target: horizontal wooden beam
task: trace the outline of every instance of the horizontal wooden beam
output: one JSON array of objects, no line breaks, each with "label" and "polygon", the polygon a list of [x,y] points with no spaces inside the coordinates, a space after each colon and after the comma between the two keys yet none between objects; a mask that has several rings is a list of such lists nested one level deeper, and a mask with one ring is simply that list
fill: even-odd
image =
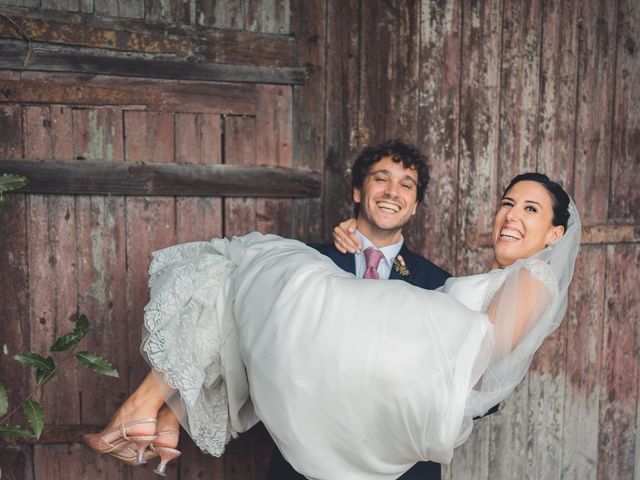
[{"label": "horizontal wooden beam", "polygon": [[30,184],[16,192],[42,194],[117,195],[152,196],[257,197],[279,197],[296,198],[319,197],[321,193],[321,176],[319,172],[306,169],[270,166],[202,165],[144,163],[139,164],[93,161],[60,162],[48,161],[17,161],[0,159],[0,173],[11,173],[27,177]]},{"label": "horizontal wooden beam", "polygon": [[[597,225],[582,227],[581,245],[600,245],[630,243],[640,243],[640,225],[634,224],[606,224],[602,225]],[[467,243],[467,247],[472,248],[488,248],[492,247],[492,233],[481,233],[470,237]]]},{"label": "horizontal wooden beam", "polygon": [[31,41],[142,53],[167,54],[185,58],[194,58],[208,62],[215,63],[272,66],[298,66],[295,53],[296,41],[292,36],[188,25],[173,25],[150,23],[140,19],[105,17],[91,14],[48,10],[40,11],[29,8],[3,6],[2,13],[7,17],[0,17],[0,38],[21,39],[27,38]]},{"label": "horizontal wooden beam", "polygon": [[185,59],[177,60],[153,55],[134,53],[122,53],[109,50],[61,46],[45,43],[39,43],[14,40],[0,40],[0,70],[63,72],[162,79],[275,84],[300,85],[305,83],[307,74],[305,69],[300,67],[278,67],[237,65],[213,63],[199,63]]}]

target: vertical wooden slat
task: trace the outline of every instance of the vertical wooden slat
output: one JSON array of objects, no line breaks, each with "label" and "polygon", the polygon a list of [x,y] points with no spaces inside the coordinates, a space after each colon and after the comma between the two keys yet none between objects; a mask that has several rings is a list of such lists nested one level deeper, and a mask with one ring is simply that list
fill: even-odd
[{"label": "vertical wooden slat", "polygon": [[[492,224],[496,194],[495,185],[495,175],[497,164],[500,70],[499,58],[501,46],[501,1],[478,2],[466,0],[463,5],[461,88],[460,108],[461,116],[460,122],[458,216],[459,247],[456,256],[457,274],[465,274],[486,271],[492,254],[490,250],[469,249],[465,246],[468,233],[489,231]],[[464,446],[458,450],[449,471],[454,479],[481,479],[488,478],[489,437],[491,420],[476,425],[474,434]]]},{"label": "vertical wooden slat", "polygon": [[454,271],[457,234],[457,220],[455,206],[457,199],[458,165],[458,144],[460,108],[459,90],[462,10],[460,2],[448,2],[443,9],[439,1],[422,2],[420,37],[420,61],[418,131],[418,144],[429,159],[430,174],[431,178],[424,201],[424,239],[417,251],[450,272]]},{"label": "vertical wooden slat", "polygon": [[612,98],[614,86],[615,49],[616,41],[616,9],[611,2],[599,0],[584,0],[580,5],[577,114],[576,129],[575,173],[575,199],[581,210],[583,224],[588,225],[603,223],[607,218],[609,198],[610,158],[612,115]]},{"label": "vertical wooden slat", "polygon": [[612,146],[611,151],[611,187],[608,217],[613,220],[629,222],[637,222],[640,217],[640,191],[638,187],[637,176],[629,173],[640,171],[640,101],[640,86],[638,82],[640,75],[640,62],[637,57],[640,45],[640,3],[632,0],[620,0],[618,16],[617,50],[616,55],[615,90]]},{"label": "vertical wooden slat", "polygon": [[325,130],[326,134],[326,148],[324,180],[324,238],[330,238],[330,232],[337,223],[353,215],[349,169],[361,145],[358,128],[357,107],[358,70],[360,23],[360,0],[329,0],[327,11],[327,69]]},{"label": "vertical wooden slat", "polygon": [[[211,165],[221,163],[222,155],[222,142],[221,119],[219,115],[179,113],[175,115],[176,163]],[[176,202],[176,237],[178,243],[207,240],[222,236],[222,200],[218,198],[199,198],[177,197]],[[185,438],[180,444],[183,454],[179,462],[179,478],[222,478],[223,460],[203,453],[189,438]]]},{"label": "vertical wooden slat", "polygon": [[[360,141],[365,144],[378,143],[388,138],[399,137],[411,143],[416,143],[417,137],[418,97],[418,70],[419,48],[418,36],[420,15],[417,1],[367,2],[366,8],[362,8],[362,24],[368,27],[361,30],[361,37],[359,111],[359,126],[363,137]],[[380,56],[381,49],[386,53]]]},{"label": "vertical wooden slat", "polygon": [[[55,196],[31,195],[28,204],[29,277],[30,305],[32,327],[31,334],[31,349],[46,356],[55,339],[73,329],[77,313],[77,249],[75,199],[71,196]],[[72,112],[68,108],[53,106],[49,107],[24,107],[25,157],[32,159],[69,160],[72,156]],[[70,363],[58,371],[55,379],[38,396],[45,410],[49,423],[78,423],[80,419],[79,375],[77,363]],[[37,479],[55,460],[59,453],[55,448],[34,445],[34,474]],[[56,356],[59,362],[64,355]]]},{"label": "vertical wooden slat", "polygon": [[66,445],[50,445],[43,447],[34,448],[34,478],[37,479],[52,478],[50,479],[59,478],[78,479],[83,478],[83,465],[81,460],[84,445],[78,444],[70,444]]},{"label": "vertical wooden slat", "polygon": [[[27,208],[24,194],[8,194],[7,205],[0,212],[0,288],[0,365],[0,379],[6,387],[9,398],[9,407],[13,410],[29,391],[31,372],[20,364],[12,359],[13,355],[25,352],[30,350],[31,325],[29,311],[29,283],[27,221]],[[0,156],[10,159],[20,160],[23,156],[23,133],[22,110],[19,105],[0,105]],[[0,469],[4,478],[15,480],[33,478],[32,465],[32,447],[2,445],[0,449]],[[19,415],[10,421],[17,423],[20,419]]]},{"label": "vertical wooden slat", "polygon": [[245,24],[245,30],[265,33],[286,34],[290,33],[290,0],[247,0],[245,13],[246,17]]},{"label": "vertical wooden slat", "polygon": [[607,262],[606,271],[615,273],[607,276],[606,284],[603,366],[601,382],[600,409],[597,477],[618,480],[633,478],[637,436],[636,411],[638,400],[638,351],[640,351],[640,340],[637,330],[637,321],[640,316],[640,297],[637,292],[637,278],[640,261],[640,247],[636,245],[612,245],[607,248]]},{"label": "vertical wooden slat", "polygon": [[[254,117],[225,117],[224,121],[225,139],[225,163],[239,165],[251,165],[256,163],[256,122]],[[224,200],[224,236],[242,235],[256,229],[256,219],[255,198],[229,198]]]},{"label": "vertical wooden slat", "polygon": [[[285,86],[260,85],[258,89],[258,101],[256,117],[256,151],[260,153],[260,163],[267,165],[290,167],[292,163],[292,94],[291,87]],[[292,201],[288,199],[257,199],[256,204],[256,228],[263,233],[273,233],[288,237],[293,237],[291,218]]]},{"label": "vertical wooden slat", "polygon": [[[460,160],[458,208],[460,241],[465,245],[467,236],[470,232],[485,232],[491,230],[497,195],[495,176],[497,165],[500,72],[501,26],[502,21],[499,1],[482,2],[466,1],[463,7],[463,22],[461,92]],[[463,247],[457,251],[457,272],[464,274],[486,270],[487,264],[478,263],[478,253]],[[467,264],[463,269],[463,259]]]},{"label": "vertical wooden slat", "polygon": [[555,180],[562,180],[569,191],[573,189],[576,96],[577,82],[578,26],[578,0],[569,0],[558,2],[551,0],[545,0],[543,4],[542,32],[543,36],[540,71],[541,75],[540,89],[539,140],[537,168]]},{"label": "vertical wooden slat", "polygon": [[208,26],[238,30],[242,30],[244,26],[246,3],[242,0],[195,0],[196,16],[196,21],[198,25]]},{"label": "vertical wooden slat", "polygon": [[162,23],[167,24],[190,25],[190,0],[145,0],[145,20],[149,23]]},{"label": "vertical wooden slat", "polygon": [[[95,196],[78,196],[76,200],[78,251],[78,310],[89,318],[91,328],[90,333],[83,343],[81,348],[96,352],[107,357],[118,370],[121,377],[117,380],[97,375],[85,369],[81,371],[82,421],[94,425],[104,425],[128,393],[128,370],[131,359],[128,353],[128,329],[126,309],[126,277],[125,200],[121,197]],[[119,162],[124,161],[122,111],[118,109],[79,109],[73,111],[73,156],[77,159]],[[93,477],[122,475],[123,467],[111,459],[96,455],[90,449],[84,449],[85,474]]]},{"label": "vertical wooden slat", "polygon": [[[212,165],[221,163],[222,155],[221,117],[217,115],[199,114],[176,114],[176,163]],[[176,233],[178,242],[200,241],[222,236],[222,211],[221,198],[196,198],[178,197],[176,201]]]},{"label": "vertical wooden slat", "polygon": [[[296,50],[299,64],[308,66],[309,76],[305,86],[293,86],[293,166],[310,168],[321,172],[324,165],[324,145],[326,65],[326,2],[322,0],[292,0],[291,5],[292,32],[296,38]],[[292,232],[296,238],[305,241],[323,241],[322,197],[315,199],[293,199]]]},{"label": "vertical wooden slat", "polygon": [[524,171],[532,171],[536,170],[537,152],[538,110],[541,31],[541,0],[526,2],[515,0],[506,0],[503,6],[503,16],[500,95],[500,131],[498,155],[499,165],[497,177],[499,193],[515,175]]},{"label": "vertical wooden slat", "polygon": [[567,341],[565,350],[566,386],[561,450],[562,454],[562,478],[596,480],[596,471],[594,467],[598,460],[598,444],[599,381],[602,361],[602,328],[603,324],[606,262],[606,250],[602,247],[589,247],[583,246],[579,255],[574,276],[570,291],[569,306],[565,319],[567,326]]},{"label": "vertical wooden slat", "polygon": [[[77,310],[76,238],[75,229],[75,202],[72,196],[53,196],[31,195],[28,204],[28,223],[30,294],[30,314],[32,325],[30,348],[46,356],[54,340],[62,334],[72,330]],[[45,159],[68,160],[72,157],[71,126],[71,109],[53,107],[24,107],[25,142],[25,157],[32,159]],[[49,387],[43,391],[42,401],[50,421],[76,423],[79,415],[77,373],[73,363],[57,374],[54,388]]]},{"label": "vertical wooden slat", "polygon": [[[175,244],[175,201],[173,197],[129,197],[126,201],[126,224],[127,292],[127,322],[131,327],[129,331],[129,356],[130,360],[129,391],[133,390],[146,374],[147,366],[139,357],[141,334],[140,327],[143,317],[143,310],[149,298],[148,283],[148,269],[153,251]],[[174,161],[174,135],[172,114],[137,111],[126,111],[124,119],[125,131],[125,161],[138,162],[151,158],[157,163],[169,163]]]}]

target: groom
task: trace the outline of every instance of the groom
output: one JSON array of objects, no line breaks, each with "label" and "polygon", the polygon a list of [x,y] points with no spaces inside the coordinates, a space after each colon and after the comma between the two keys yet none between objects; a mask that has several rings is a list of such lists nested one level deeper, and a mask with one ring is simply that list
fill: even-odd
[{"label": "groom", "polygon": [[[341,253],[332,244],[311,244],[316,249],[330,258],[343,270],[353,273],[359,278],[398,279],[426,289],[434,289],[442,285],[450,275],[423,257],[409,250],[404,244],[402,229],[415,213],[418,205],[423,199],[429,176],[426,159],[416,148],[394,140],[363,149],[352,167],[352,192],[358,229],[356,233],[361,243],[361,250],[356,253]],[[276,449],[272,457],[267,480],[282,480],[305,479],[293,469]],[[433,462],[418,462],[398,480],[440,480],[440,465]]]}]

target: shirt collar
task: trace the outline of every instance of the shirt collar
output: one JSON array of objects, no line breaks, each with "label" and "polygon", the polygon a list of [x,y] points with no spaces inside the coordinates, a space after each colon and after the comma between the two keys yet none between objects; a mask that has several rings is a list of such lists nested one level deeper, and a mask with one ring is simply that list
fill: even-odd
[{"label": "shirt collar", "polygon": [[368,247],[378,248],[382,253],[389,266],[392,265],[395,258],[399,253],[403,245],[404,239],[402,234],[399,241],[393,244],[383,247],[377,247],[363,234],[358,230],[356,230],[356,235],[360,238],[361,242],[361,253]]}]

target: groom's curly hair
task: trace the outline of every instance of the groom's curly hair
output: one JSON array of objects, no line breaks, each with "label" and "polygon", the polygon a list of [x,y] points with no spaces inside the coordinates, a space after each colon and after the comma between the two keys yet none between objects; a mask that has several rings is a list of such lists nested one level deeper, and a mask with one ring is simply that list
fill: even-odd
[{"label": "groom's curly hair", "polygon": [[[362,189],[364,181],[374,164],[386,157],[390,157],[396,163],[402,162],[404,168],[416,170],[418,178],[416,196],[417,202],[420,203],[423,201],[426,188],[430,177],[427,161],[427,157],[420,152],[415,146],[404,143],[397,139],[392,139],[376,145],[365,147],[361,152],[355,161],[352,167],[352,190],[355,188]],[[354,204],[355,215],[357,216],[359,212],[359,204]]]}]

